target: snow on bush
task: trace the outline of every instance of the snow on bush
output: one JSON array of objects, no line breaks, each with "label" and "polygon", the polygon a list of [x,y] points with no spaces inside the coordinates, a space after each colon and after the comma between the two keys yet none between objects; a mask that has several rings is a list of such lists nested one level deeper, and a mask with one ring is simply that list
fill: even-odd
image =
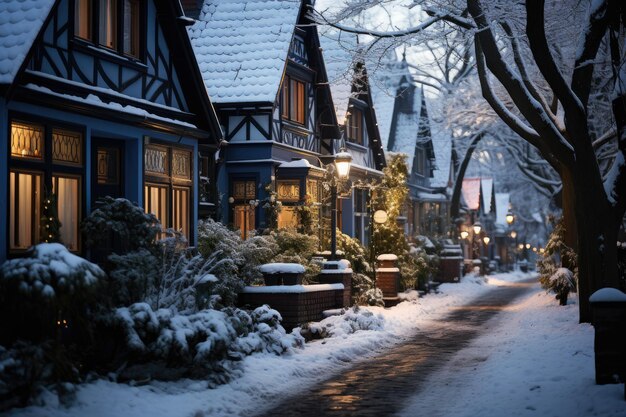
[{"label": "snow on bush", "polygon": [[560,267],[551,275],[549,279],[550,285],[550,289],[556,294],[555,298],[560,301],[560,305],[566,305],[569,292],[576,288],[575,278],[573,272],[566,268]]},{"label": "snow on bush", "polygon": [[15,287],[19,293],[28,296],[37,297],[43,299],[51,299],[71,296],[77,292],[96,284],[100,278],[104,278],[105,274],[98,266],[69,252],[66,247],[58,243],[43,243],[35,246],[31,249],[27,257],[9,260],[2,264],[0,271],[3,287]]},{"label": "snow on bush", "polygon": [[356,306],[346,310],[343,314],[336,316],[331,316],[319,322],[310,323],[302,330],[311,334],[313,338],[341,337],[355,332],[361,330],[372,330],[376,331],[383,330],[385,321],[382,315],[375,315],[370,311]]},{"label": "snow on bush", "polygon": [[115,322],[121,327],[126,338],[126,344],[133,363],[163,362],[165,366],[184,369],[184,375],[193,377],[228,378],[224,371],[233,367],[223,366],[225,362],[236,361],[256,352],[282,354],[304,344],[302,338],[298,333],[288,334],[280,324],[280,314],[266,306],[260,307],[249,313],[232,307],[221,310],[208,309],[185,315],[178,314],[171,309],[153,310],[148,303],[136,303],[128,307],[118,308],[115,313]]}]

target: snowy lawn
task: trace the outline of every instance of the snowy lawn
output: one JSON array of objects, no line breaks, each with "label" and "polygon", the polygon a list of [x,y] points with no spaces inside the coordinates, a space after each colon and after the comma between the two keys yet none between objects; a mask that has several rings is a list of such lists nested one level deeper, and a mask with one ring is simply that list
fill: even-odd
[{"label": "snowy lawn", "polygon": [[[501,416],[505,415],[576,416],[596,415],[607,416],[626,415],[626,403],[622,399],[623,385],[595,386],[593,363],[593,330],[589,325],[577,325],[577,306],[558,307],[552,295],[547,295],[537,286],[536,290],[503,313],[489,333],[480,338],[453,361],[455,370],[445,369],[431,378],[427,395],[420,396],[407,416],[428,410],[427,415]],[[215,389],[207,389],[205,382],[185,380],[173,383],[155,383],[136,387],[100,380],[79,386],[76,405],[66,408],[55,403],[52,396],[46,405],[11,411],[11,416],[117,416],[189,417],[251,415],[295,392],[326,378],[350,362],[373,355],[413,333],[427,327],[448,312],[449,308],[458,306],[498,285],[529,277],[522,274],[502,274],[488,278],[488,283],[477,277],[465,277],[460,284],[445,284],[440,287],[440,294],[432,294],[413,302],[405,302],[391,309],[369,308],[382,329],[351,333],[343,332],[341,317],[331,317],[321,324],[334,324],[334,337],[308,343],[305,348],[290,355],[255,354],[244,359],[242,376]]]}]

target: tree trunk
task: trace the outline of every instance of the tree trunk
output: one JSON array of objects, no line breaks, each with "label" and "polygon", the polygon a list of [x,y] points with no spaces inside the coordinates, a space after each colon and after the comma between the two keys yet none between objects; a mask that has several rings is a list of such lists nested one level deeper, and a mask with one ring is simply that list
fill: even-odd
[{"label": "tree trunk", "polygon": [[617,258],[617,249],[616,245],[618,225],[615,224],[613,213],[602,188],[598,189],[589,172],[589,168],[582,168],[584,161],[578,160],[577,168],[574,175],[572,187],[575,191],[575,210],[578,240],[578,281],[580,322],[590,322],[591,316],[589,297],[597,290],[604,287],[618,287]]}]

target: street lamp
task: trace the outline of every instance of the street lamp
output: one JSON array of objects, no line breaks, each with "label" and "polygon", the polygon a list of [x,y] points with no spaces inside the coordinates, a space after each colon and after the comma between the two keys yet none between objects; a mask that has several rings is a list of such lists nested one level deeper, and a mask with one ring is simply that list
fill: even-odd
[{"label": "street lamp", "polygon": [[512,239],[516,239],[517,235],[517,232],[513,230],[514,231],[511,231],[510,235]]},{"label": "street lamp", "polygon": [[475,236],[479,235],[482,229],[482,225],[478,221],[474,223],[473,228],[474,234]]},{"label": "street lamp", "polygon": [[469,232],[468,232],[465,230],[464,230],[460,232],[460,235],[462,239],[467,239],[468,235],[469,237]]},{"label": "street lamp", "polygon": [[334,160],[336,171],[336,177],[331,182],[331,251],[330,260],[336,260],[337,232],[336,234],[337,218],[337,180],[344,180],[348,178],[351,166],[352,158],[350,154],[343,148],[335,155]]},{"label": "street lamp", "polygon": [[514,216],[512,212],[510,211],[506,214],[506,218],[505,218],[508,225],[511,225],[514,221]]},{"label": "street lamp", "polygon": [[483,239],[483,243],[484,241],[485,245],[488,245],[490,241],[490,237],[488,236],[484,236]]}]

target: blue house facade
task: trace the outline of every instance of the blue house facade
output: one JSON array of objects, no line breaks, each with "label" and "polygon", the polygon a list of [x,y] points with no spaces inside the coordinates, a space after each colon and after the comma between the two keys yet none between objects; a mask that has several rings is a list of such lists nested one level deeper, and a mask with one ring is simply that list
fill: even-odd
[{"label": "blue house facade", "polygon": [[[298,208],[308,204],[311,210],[314,226],[322,232],[327,222],[323,222],[322,183],[326,171],[323,167],[333,152],[333,140],[340,137],[316,27],[307,18],[308,1],[285,0],[268,2],[260,0],[245,1],[205,0],[201,8],[189,6],[188,15],[198,15],[198,21],[188,30],[207,90],[215,105],[227,144],[221,148],[218,161],[218,185],[221,196],[221,220],[239,230],[244,239],[253,230],[271,227],[299,227]],[[270,198],[276,198],[282,205],[277,225],[271,225],[264,209]]]},{"label": "blue house facade", "polygon": [[369,245],[372,216],[371,185],[381,180],[383,176],[382,169],[386,166],[384,150],[378,127],[366,65],[358,56],[359,46],[356,38],[353,34],[327,31],[320,37],[336,114],[341,130],[341,139],[334,141],[334,152],[338,152],[342,147],[353,156],[350,173],[351,191],[338,200],[338,209],[341,214],[338,225],[342,232],[358,240],[364,245]]},{"label": "blue house facade", "polygon": [[[12,36],[3,37],[0,55],[0,127],[0,183],[0,260],[20,254],[45,238],[40,222],[45,203],[52,194],[57,199],[61,241],[71,250],[78,253],[84,251],[79,224],[94,208],[98,199],[105,196],[125,197],[155,214],[164,226],[182,231],[191,243],[195,242],[197,218],[202,207],[215,206],[214,180],[211,169],[221,134],[217,118],[204,88],[185,28],[188,23],[178,2],[122,0],[40,0],[31,2],[33,10],[23,10],[5,2],[0,5],[0,19]],[[206,186],[200,191],[200,176]],[[205,204],[200,206],[201,194]]]}]

